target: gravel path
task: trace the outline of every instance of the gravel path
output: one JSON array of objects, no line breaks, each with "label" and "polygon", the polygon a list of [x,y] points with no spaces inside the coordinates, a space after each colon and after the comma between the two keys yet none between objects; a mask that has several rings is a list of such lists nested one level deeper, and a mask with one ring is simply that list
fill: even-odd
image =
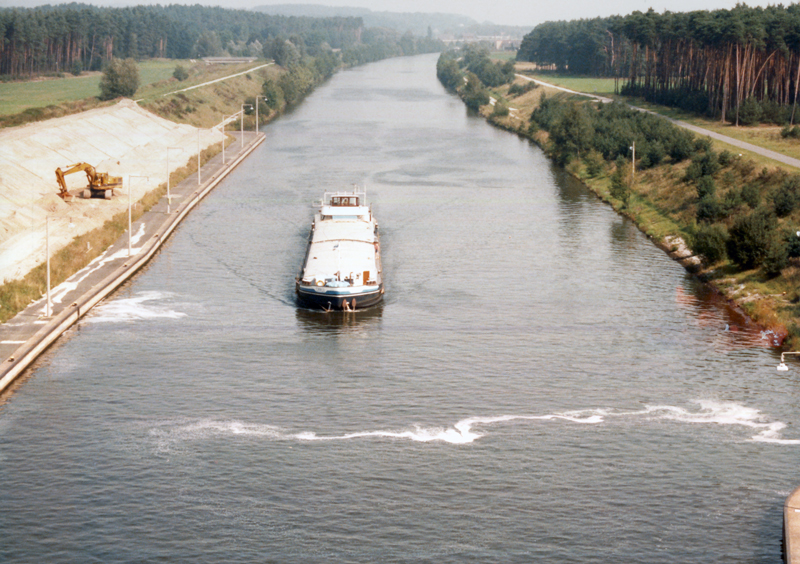
[{"label": "gravel path", "polygon": [[[750,151],[765,157],[796,168],[800,168],[800,159],[796,159],[771,150],[705,129],[691,124],[687,122],[662,116],[677,125],[693,132],[725,143],[742,149]],[[610,98],[572,90],[554,85],[546,82],[523,75],[517,74],[516,76],[543,86],[565,92],[589,97],[593,98],[603,103],[608,103],[614,101]],[[660,115],[654,112],[628,104],[628,106],[635,110]]]}]

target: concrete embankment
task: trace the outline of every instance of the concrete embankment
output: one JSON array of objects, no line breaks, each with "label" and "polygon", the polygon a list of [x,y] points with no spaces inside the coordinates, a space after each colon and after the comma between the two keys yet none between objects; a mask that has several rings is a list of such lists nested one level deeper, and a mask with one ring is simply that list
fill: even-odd
[{"label": "concrete embankment", "polygon": [[223,178],[249,155],[264,139],[264,134],[245,133],[243,139],[238,139],[227,148],[224,164],[220,153],[200,170],[200,176],[194,175],[171,189],[171,203],[164,197],[160,202],[133,224],[131,230],[89,265],[52,290],[49,317],[46,297],[34,303],[0,328],[0,393],[7,389],[31,364],[35,359],[95,305],[118,288],[153,257],[163,242],[201,199],[217,186]]},{"label": "concrete embankment", "polygon": [[[49,218],[49,248],[51,256],[77,236],[99,227],[126,208],[128,191],[135,202],[167,179],[167,167],[172,171],[183,166],[200,151],[221,141],[220,131],[175,123],[142,109],[131,100],[124,100],[114,105],[64,117],[0,130],[0,282],[21,279],[32,269],[45,261],[45,222]],[[124,186],[115,190],[119,197],[105,201],[77,198],[68,203],[58,197],[59,187],[56,181],[55,169],[69,170],[71,165],[82,162],[91,165],[98,171],[123,178]],[[69,189],[78,192],[87,186],[87,176],[81,171],[63,177]]]}]

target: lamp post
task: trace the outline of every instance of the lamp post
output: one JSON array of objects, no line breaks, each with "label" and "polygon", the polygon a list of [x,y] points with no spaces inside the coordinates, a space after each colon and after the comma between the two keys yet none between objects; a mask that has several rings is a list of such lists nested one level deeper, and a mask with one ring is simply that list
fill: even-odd
[{"label": "lamp post", "polygon": [[128,175],[128,192],[129,196],[128,201],[128,231],[129,235],[128,240],[128,257],[130,258],[132,255],[132,186],[132,178],[143,178],[149,180],[149,176],[133,175]]},{"label": "lamp post", "polygon": [[782,372],[788,371],[788,367],[785,363],[785,360],[784,355],[800,355],[800,352],[782,352],[781,355],[780,363],[777,367],[777,371]]},{"label": "lamp post", "polygon": [[166,151],[167,155],[167,201],[168,199],[167,214],[171,213],[171,200],[170,185],[171,177],[169,161],[169,150],[178,150],[182,152],[184,150],[180,147],[167,147]]},{"label": "lamp post", "polygon": [[197,149],[198,147],[197,158],[197,182],[199,187],[201,184],[201,130],[198,126],[198,144]]},{"label": "lamp post", "polygon": [[46,218],[46,288],[46,317],[50,318],[52,309],[51,300],[50,288],[51,284],[50,273],[50,264],[49,241],[49,215]]},{"label": "lamp post", "polygon": [[226,116],[224,115],[223,114],[222,119],[220,131],[222,135],[222,163],[224,166],[225,162],[225,136]]},{"label": "lamp post", "polygon": [[[241,147],[243,150],[243,134],[244,114],[244,108],[246,107],[253,108],[253,106],[249,104],[243,104],[242,103],[240,112],[241,114]],[[256,101],[256,106],[257,104],[257,99]]]},{"label": "lamp post", "polygon": [[258,95],[255,99],[256,122],[256,136],[258,136],[259,130],[259,105],[258,101],[261,97],[262,98],[266,101],[265,102],[269,99],[267,97],[262,95]]},{"label": "lamp post", "polygon": [[631,181],[631,185],[633,185],[635,180],[635,141],[633,141],[631,146],[630,148],[632,152],[632,168]]}]

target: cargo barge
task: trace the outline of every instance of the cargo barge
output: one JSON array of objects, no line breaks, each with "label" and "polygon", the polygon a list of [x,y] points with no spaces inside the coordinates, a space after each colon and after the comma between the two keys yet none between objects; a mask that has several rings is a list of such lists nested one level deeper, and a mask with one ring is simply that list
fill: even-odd
[{"label": "cargo barge", "polygon": [[302,305],[327,311],[337,310],[352,311],[373,306],[382,300],[384,292],[381,263],[378,224],[372,214],[371,207],[366,204],[366,192],[355,190],[351,192],[333,192],[325,194],[313,221],[306,254],[302,268],[296,279],[296,292],[298,300]]}]

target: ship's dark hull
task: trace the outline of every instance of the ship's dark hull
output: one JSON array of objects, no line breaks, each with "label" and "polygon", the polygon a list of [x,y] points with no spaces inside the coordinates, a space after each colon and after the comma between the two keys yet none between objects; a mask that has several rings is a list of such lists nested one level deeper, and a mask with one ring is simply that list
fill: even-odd
[{"label": "ship's dark hull", "polygon": [[303,306],[325,310],[346,310],[345,301],[350,309],[364,309],[378,304],[383,298],[384,291],[383,284],[376,285],[362,291],[353,291],[349,288],[337,288],[297,285],[296,290],[298,300]]}]

